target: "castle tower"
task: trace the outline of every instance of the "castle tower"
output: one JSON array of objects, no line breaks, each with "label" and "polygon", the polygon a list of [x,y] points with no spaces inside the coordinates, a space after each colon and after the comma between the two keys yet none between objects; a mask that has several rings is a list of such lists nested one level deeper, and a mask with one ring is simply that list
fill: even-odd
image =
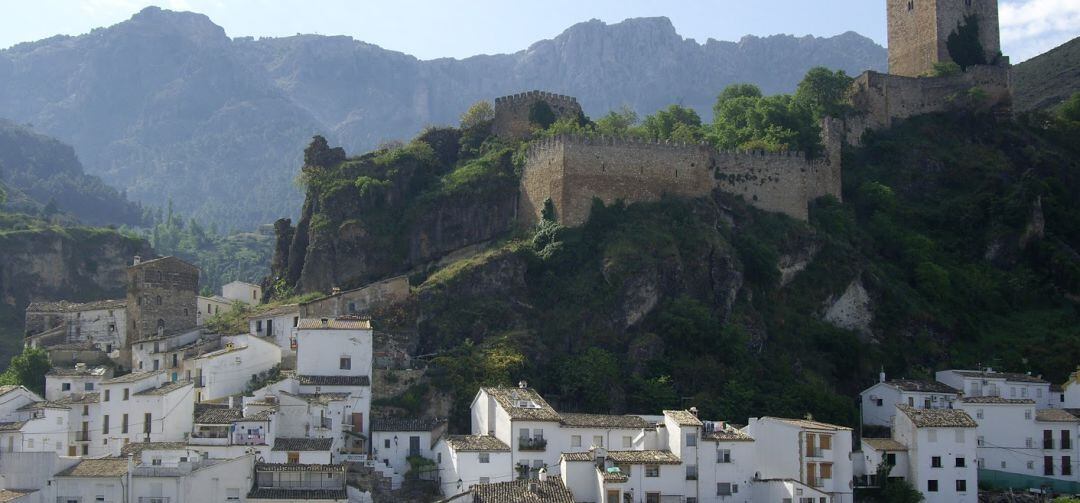
[{"label": "castle tower", "polygon": [[197,300],[200,272],[197,267],[172,256],[146,261],[136,257],[134,264],[127,269],[127,310],[128,330],[127,335],[129,343],[197,328]]},{"label": "castle tower", "polygon": [[523,93],[497,98],[495,102],[495,115],[493,125],[493,133],[497,136],[504,138],[524,139],[530,136],[536,127],[545,127],[549,124],[538,124],[537,120],[550,122],[567,117],[575,118],[582,116],[582,110],[576,99],[572,97],[558,94],[540,91],[531,91]]},{"label": "castle tower", "polygon": [[986,62],[993,64],[1000,54],[1000,36],[997,0],[887,0],[888,32],[889,74],[914,77],[932,72],[935,63],[954,61],[947,44],[949,36],[970,16],[978,20],[979,38]]}]

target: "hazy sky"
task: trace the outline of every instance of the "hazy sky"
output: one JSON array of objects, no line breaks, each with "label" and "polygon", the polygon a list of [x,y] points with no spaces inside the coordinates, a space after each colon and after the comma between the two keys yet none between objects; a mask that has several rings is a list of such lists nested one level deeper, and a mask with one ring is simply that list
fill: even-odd
[{"label": "hazy sky", "polygon": [[[574,23],[596,18],[613,23],[629,17],[664,15],[670,18],[681,35],[702,42],[708,38],[733,41],[746,34],[763,35],[782,34],[829,36],[852,30],[885,44],[885,0],[545,0],[525,2],[517,0],[157,0],[0,0],[0,48],[59,34],[82,34],[93,28],[123,21],[146,5],[205,13],[231,36],[281,36],[305,33],[344,35],[426,59],[518,51],[540,39],[551,38]],[[1017,63],[1080,35],[1080,0],[1001,0],[1003,51]]]}]

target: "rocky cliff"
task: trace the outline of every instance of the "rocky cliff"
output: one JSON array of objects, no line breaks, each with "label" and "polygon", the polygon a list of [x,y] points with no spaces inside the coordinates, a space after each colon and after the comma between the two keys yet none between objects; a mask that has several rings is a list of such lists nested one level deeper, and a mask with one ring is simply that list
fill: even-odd
[{"label": "rocky cliff", "polygon": [[575,25],[553,39],[541,41],[518,53],[425,61],[348,38],[306,35],[273,39],[230,39],[204,15],[147,8],[127,21],[77,37],[59,36],[0,51],[0,117],[35,124],[35,128],[74,145],[90,172],[123,189],[136,201],[157,205],[171,197],[179,211],[223,228],[250,226],[294,214],[304,197],[292,185],[293,167],[301,162],[298,154],[311,134],[320,133],[351,151],[365,151],[387,140],[412,137],[425,125],[454,123],[472,102],[536,88],[577,96],[593,116],[627,104],[643,114],[678,101],[709,117],[716,94],[729,83],[755,82],[767,93],[790,92],[809,68],[820,65],[857,73],[865,69],[884,69],[885,49],[852,32],[830,38],[780,36],[700,43],[682,38],[666,18],[634,19],[610,25],[595,20]]}]

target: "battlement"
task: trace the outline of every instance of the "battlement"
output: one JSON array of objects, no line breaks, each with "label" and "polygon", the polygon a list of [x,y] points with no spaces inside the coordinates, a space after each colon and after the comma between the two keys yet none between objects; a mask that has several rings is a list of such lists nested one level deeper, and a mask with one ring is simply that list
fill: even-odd
[{"label": "battlement", "polygon": [[534,106],[540,102],[546,104],[553,114],[555,119],[560,119],[566,117],[577,117],[582,114],[582,110],[576,98],[549,92],[535,90],[502,97],[495,99],[495,116],[493,124],[493,131],[495,135],[505,138],[524,139],[531,135],[535,126],[531,121],[531,114]]},{"label": "battlement", "polygon": [[769,158],[790,158],[803,159],[809,163],[821,162],[821,159],[808,159],[802,151],[771,152],[762,150],[724,150],[716,149],[706,142],[692,143],[649,140],[631,136],[619,137],[595,135],[561,134],[550,137],[534,140],[530,145],[527,151],[527,157],[542,155],[551,150],[561,148],[566,145],[586,147],[595,146],[620,147],[645,149],[666,150],[706,150],[711,155],[718,158],[748,158],[752,157]]}]

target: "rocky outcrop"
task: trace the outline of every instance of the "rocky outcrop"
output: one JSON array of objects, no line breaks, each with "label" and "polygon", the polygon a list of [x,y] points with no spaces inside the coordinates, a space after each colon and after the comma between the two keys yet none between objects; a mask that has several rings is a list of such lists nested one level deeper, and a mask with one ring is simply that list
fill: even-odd
[{"label": "rocky outcrop", "polygon": [[873,333],[871,327],[874,319],[873,306],[873,300],[863,284],[861,278],[856,278],[840,296],[834,299],[830,299],[824,316],[824,320],[840,328],[857,331],[865,337],[872,337]]}]

